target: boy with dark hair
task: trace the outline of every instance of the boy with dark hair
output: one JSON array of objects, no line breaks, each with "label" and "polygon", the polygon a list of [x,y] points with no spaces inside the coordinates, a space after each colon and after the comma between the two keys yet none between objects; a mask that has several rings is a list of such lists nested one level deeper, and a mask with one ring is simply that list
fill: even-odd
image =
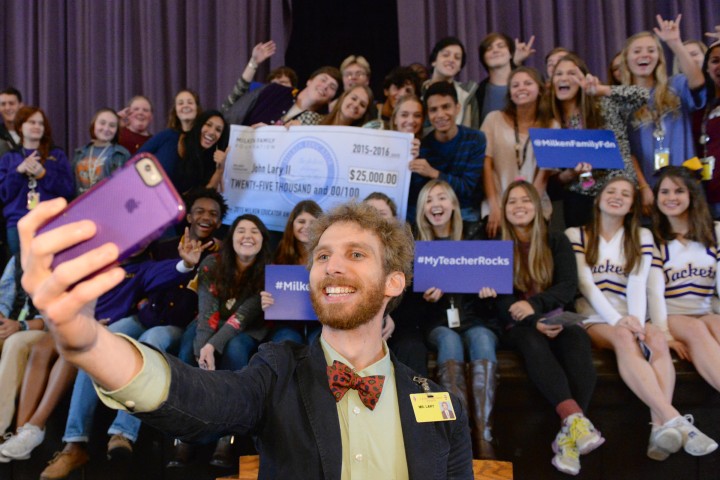
[{"label": "boy with dark hair", "polygon": [[430,179],[439,178],[446,181],[451,185],[459,200],[464,222],[475,223],[480,219],[480,205],[482,198],[482,185],[481,178],[485,154],[486,138],[481,131],[456,124],[456,117],[461,108],[458,101],[457,92],[453,84],[446,82],[436,82],[428,88],[425,95],[425,106],[432,129],[422,140],[419,157],[409,162],[409,167],[413,174],[411,178],[407,219],[414,223],[418,195],[424,184]]}]

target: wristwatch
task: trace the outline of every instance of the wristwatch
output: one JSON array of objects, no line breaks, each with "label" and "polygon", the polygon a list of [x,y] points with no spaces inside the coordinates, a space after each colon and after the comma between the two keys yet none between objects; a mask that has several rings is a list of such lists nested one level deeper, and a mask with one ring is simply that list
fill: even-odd
[{"label": "wristwatch", "polygon": [[18,322],[20,327],[20,331],[25,331],[29,330],[29,326],[26,320],[21,320],[19,321]]}]

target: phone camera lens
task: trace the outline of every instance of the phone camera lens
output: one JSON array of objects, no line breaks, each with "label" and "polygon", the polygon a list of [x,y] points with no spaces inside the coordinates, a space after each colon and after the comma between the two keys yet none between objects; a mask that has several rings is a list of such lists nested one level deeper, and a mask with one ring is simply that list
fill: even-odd
[{"label": "phone camera lens", "polygon": [[152,169],[150,164],[146,164],[144,168],[145,168],[145,171],[149,173]]}]

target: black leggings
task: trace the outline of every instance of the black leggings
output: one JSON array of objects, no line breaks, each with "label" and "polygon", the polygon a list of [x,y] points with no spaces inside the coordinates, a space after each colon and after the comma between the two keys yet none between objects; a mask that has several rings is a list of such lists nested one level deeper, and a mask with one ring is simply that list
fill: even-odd
[{"label": "black leggings", "polygon": [[529,377],[545,398],[555,407],[564,400],[574,399],[583,410],[587,411],[596,381],[596,373],[592,360],[590,338],[582,327],[576,325],[564,328],[556,338],[550,339],[538,331],[534,326],[516,325],[506,333],[505,338],[508,344],[523,356]]}]

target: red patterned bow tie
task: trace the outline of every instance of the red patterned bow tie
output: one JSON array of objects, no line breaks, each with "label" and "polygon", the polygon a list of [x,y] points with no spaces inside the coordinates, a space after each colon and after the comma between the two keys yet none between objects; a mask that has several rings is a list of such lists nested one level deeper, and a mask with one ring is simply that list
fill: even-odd
[{"label": "red patterned bow tie", "polygon": [[385,375],[374,375],[363,377],[359,376],[345,364],[336,360],[332,366],[327,366],[327,372],[330,389],[336,401],[339,402],[344,396],[348,389],[354,389],[358,391],[359,397],[363,404],[373,411],[380,397],[385,379]]}]

